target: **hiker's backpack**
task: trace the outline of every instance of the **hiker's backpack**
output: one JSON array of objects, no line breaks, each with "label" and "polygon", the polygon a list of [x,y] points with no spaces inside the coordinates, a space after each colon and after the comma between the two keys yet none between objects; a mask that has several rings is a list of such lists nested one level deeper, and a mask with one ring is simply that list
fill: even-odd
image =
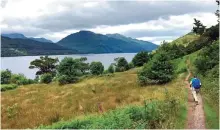
[{"label": "hiker's backpack", "polygon": [[201,83],[199,79],[195,78],[193,78],[192,81],[192,85],[195,89],[199,89],[201,86],[200,85]]}]

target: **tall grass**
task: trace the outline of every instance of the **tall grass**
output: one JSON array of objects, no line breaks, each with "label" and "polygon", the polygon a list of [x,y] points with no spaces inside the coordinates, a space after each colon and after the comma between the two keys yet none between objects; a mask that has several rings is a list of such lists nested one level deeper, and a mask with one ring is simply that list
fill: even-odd
[{"label": "tall grass", "polygon": [[148,103],[146,103],[142,106],[131,106],[124,108],[119,108],[115,110],[113,110],[103,114],[104,115],[99,115],[87,116],[82,119],[76,119],[69,121],[63,121],[56,123],[53,124],[49,126],[41,126],[38,128],[49,129],[129,129],[143,129],[148,128],[146,129],[165,128],[175,128],[177,127],[173,124],[178,124],[172,118],[172,117],[176,117],[177,114],[180,109],[180,105],[178,101],[174,99],[167,98],[165,101],[162,101],[154,100]]},{"label": "tall grass", "polygon": [[[185,75],[181,75],[171,82],[167,84],[163,85],[157,85],[144,87],[140,87],[137,83],[136,69],[133,69],[126,72],[116,73],[110,76],[108,75],[84,79],[78,83],[74,84],[70,84],[61,86],[54,82],[50,84],[34,84],[30,85],[22,86],[13,91],[7,91],[2,93],[1,100],[1,110],[2,128],[32,128],[36,127],[40,125],[50,125],[61,120],[69,120],[78,117],[84,117],[85,115],[98,114],[100,113],[99,108],[99,104],[101,104],[104,113],[111,110],[129,105],[139,105],[143,104],[143,100],[154,99],[161,101],[165,99],[164,89],[166,88],[170,93],[170,97],[174,97],[182,103],[180,104],[186,104],[186,93],[183,80]],[[15,111],[15,115],[11,118],[8,118],[7,113],[8,113],[7,108],[12,106],[17,103],[17,107],[12,111]]]}]

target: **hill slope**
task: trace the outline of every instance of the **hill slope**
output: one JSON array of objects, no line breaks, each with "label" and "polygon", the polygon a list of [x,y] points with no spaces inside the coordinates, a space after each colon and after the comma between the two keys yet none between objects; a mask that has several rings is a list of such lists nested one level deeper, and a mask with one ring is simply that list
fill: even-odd
[{"label": "hill slope", "polygon": [[[74,33],[60,40],[57,44],[61,45],[65,47],[71,48],[77,50],[81,53],[133,53],[145,50],[150,51],[157,48],[157,45],[153,44],[154,43],[148,44],[141,44],[136,42],[125,40],[121,40],[121,39],[108,36],[107,35],[97,34],[93,32],[87,31],[79,31],[81,32]],[[150,46],[153,45],[153,47]]]},{"label": "hill slope", "polygon": [[17,38],[13,39],[1,36],[1,57],[16,56],[34,55],[44,55],[61,54],[70,54],[77,53],[77,51],[69,49],[66,48],[53,43],[44,43],[33,40],[27,39],[19,39]]},{"label": "hill slope", "polygon": [[54,43],[52,41],[44,38],[37,38],[29,37],[29,38],[23,35],[24,34],[16,33],[11,33],[9,34],[1,34],[1,36],[2,36],[14,39],[14,38],[27,39],[31,39],[36,41],[48,43],[49,42],[50,43]]},{"label": "hill slope", "polygon": [[120,34],[106,34],[106,36],[107,36],[118,39],[131,43],[135,43],[140,46],[147,50],[153,50],[159,46],[151,42],[147,41],[139,40],[128,37],[126,37]]},{"label": "hill slope", "polygon": [[201,37],[198,35],[193,33],[189,33],[185,35],[176,39],[177,40],[172,41],[171,44],[181,45],[186,46],[190,45],[188,44],[194,41],[199,39]]}]

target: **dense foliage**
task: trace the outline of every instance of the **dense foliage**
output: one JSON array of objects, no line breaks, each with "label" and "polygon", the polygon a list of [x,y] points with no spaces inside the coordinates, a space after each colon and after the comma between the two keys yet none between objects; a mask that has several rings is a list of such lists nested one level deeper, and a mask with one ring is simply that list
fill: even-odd
[{"label": "dense foliage", "polygon": [[114,65],[112,64],[108,67],[108,71],[107,69],[108,73],[114,73],[115,69],[114,71]]},{"label": "dense foliage", "polygon": [[14,89],[18,87],[18,85],[14,84],[1,84],[1,91],[5,91]]},{"label": "dense foliage", "polygon": [[202,73],[200,74],[205,75],[205,73],[206,71],[211,69],[215,67],[215,66],[219,64],[219,41],[220,40],[216,41],[212,44],[208,46],[203,49],[202,50],[199,54],[197,58],[196,57],[195,65],[197,69],[197,72]]},{"label": "dense foliage", "polygon": [[1,71],[1,84],[9,84],[11,79],[11,75],[12,75],[10,70],[6,69],[6,70]]},{"label": "dense foliage", "polygon": [[69,83],[76,83],[74,82],[78,81],[79,77],[83,75],[88,69],[89,67],[87,63],[84,63],[86,58],[74,59],[71,57],[65,57],[60,63],[57,68],[58,76],[59,77],[58,80],[60,84]]},{"label": "dense foliage", "polygon": [[144,51],[140,51],[142,52],[137,53],[132,60],[132,62],[134,65],[135,66],[140,67],[138,66],[143,66],[143,64],[147,62],[149,59],[149,57],[148,52]]},{"label": "dense foliage", "polygon": [[10,83],[20,85],[24,85],[31,84],[35,83],[35,81],[31,79],[26,78],[23,74],[12,74],[11,78]]},{"label": "dense foliage", "polygon": [[125,71],[129,69],[129,66],[127,60],[123,57],[119,57],[115,59],[116,62],[115,67],[116,65],[115,70],[117,72],[121,72]]},{"label": "dense foliage", "polygon": [[95,75],[99,75],[103,73],[104,69],[104,67],[101,62],[92,62],[90,65],[90,70],[91,74]]},{"label": "dense foliage", "polygon": [[173,77],[174,69],[172,64],[169,59],[169,55],[167,55],[167,53],[162,52],[157,54],[156,54],[150,62],[149,60],[149,63],[144,65],[143,69],[138,73],[138,80],[140,84],[140,85],[155,84],[161,84],[169,82]]},{"label": "dense foliage", "polygon": [[49,73],[45,73],[41,75],[40,80],[41,83],[46,83],[47,84],[51,82],[52,82],[53,77],[52,74]]},{"label": "dense foliage", "polygon": [[181,45],[166,43],[168,42],[163,42],[161,46],[156,50],[156,53],[165,52],[166,52],[166,53],[169,57],[170,60],[178,58],[184,56],[186,54],[185,49],[185,47],[184,46],[180,44]]},{"label": "dense foliage", "polygon": [[201,23],[201,21],[194,18],[194,22],[195,20],[194,25],[193,30],[192,30],[194,33],[202,35],[204,32],[206,27]]},{"label": "dense foliage", "polygon": [[56,67],[59,60],[57,59],[59,58],[51,58],[47,56],[41,56],[40,59],[35,59],[35,60],[31,62],[29,67],[30,69],[34,69],[36,68],[39,70],[36,73],[36,75],[41,75],[46,73],[50,73],[51,75],[55,76],[56,72]]}]

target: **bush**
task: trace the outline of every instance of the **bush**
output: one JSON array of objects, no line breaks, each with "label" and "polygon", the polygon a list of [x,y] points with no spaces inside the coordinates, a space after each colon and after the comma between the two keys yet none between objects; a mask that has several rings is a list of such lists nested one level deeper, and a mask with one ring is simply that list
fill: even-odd
[{"label": "bush", "polygon": [[116,66],[115,71],[117,72],[121,72],[125,71],[129,69],[129,66],[127,60],[123,57],[119,57],[115,59],[116,63]]},{"label": "bush", "polygon": [[80,76],[83,76],[86,72],[88,69],[87,63],[83,63],[86,61],[86,58],[74,59],[71,57],[65,57],[60,63],[57,68],[58,76],[58,80],[60,84],[67,83],[74,83],[78,81]]},{"label": "bush", "polygon": [[155,56],[153,58],[149,63],[144,65],[143,69],[138,73],[138,80],[140,84],[140,85],[155,84],[161,84],[169,82],[173,77],[174,72],[174,68],[172,64],[169,60],[169,58],[166,53],[162,52],[161,53],[155,54]]},{"label": "bush", "polygon": [[203,49],[202,50],[199,54],[199,55],[195,61],[194,63],[197,69],[197,72],[203,74],[201,75],[205,75],[205,73],[206,71],[211,69],[218,64],[219,64],[219,41],[220,40],[216,41],[212,44]]},{"label": "bush", "polygon": [[173,126],[174,121],[170,119],[176,116],[179,109],[179,102],[178,102],[174,99],[167,99],[169,100],[161,101],[161,102],[156,100],[149,103],[145,103],[145,105],[143,106],[131,106],[127,107],[109,111],[103,114],[96,116],[88,116],[82,119],[74,119],[70,121],[61,121],[53,124],[49,126],[44,126],[42,125],[38,128],[45,129],[156,129],[171,128],[175,128],[175,126]]},{"label": "bush", "polygon": [[140,51],[142,52],[137,53],[132,60],[132,62],[134,65],[135,66],[140,67],[138,66],[143,66],[143,64],[147,62],[149,59],[149,57],[148,52],[144,51]]},{"label": "bush", "polygon": [[92,62],[90,65],[90,70],[91,74],[95,75],[99,75],[103,73],[104,69],[104,67],[101,62]]},{"label": "bush", "polygon": [[6,69],[6,70],[1,71],[1,84],[9,84],[10,82],[11,76],[12,74],[10,70]]},{"label": "bush", "polygon": [[5,91],[17,88],[19,86],[15,84],[2,84],[1,87],[1,91]]},{"label": "bush", "polygon": [[51,82],[52,82],[53,77],[52,74],[48,73],[46,73],[40,76],[40,82],[42,83],[46,83],[47,84]]},{"label": "bush", "polygon": [[131,69],[135,67],[133,63],[131,62],[128,64],[129,68],[130,69]]},{"label": "bush", "polygon": [[70,83],[74,83],[78,81],[79,79],[79,78],[72,76],[73,77],[65,75],[60,75],[62,76],[58,76],[58,79],[59,85],[69,84]]},{"label": "bush", "polygon": [[115,69],[114,71],[114,67],[113,64],[111,64],[108,69],[109,74],[110,73],[114,73]]},{"label": "bush", "polygon": [[20,85],[24,85],[31,84],[35,83],[35,81],[31,79],[27,79],[23,74],[12,74],[10,82],[14,84]]}]

